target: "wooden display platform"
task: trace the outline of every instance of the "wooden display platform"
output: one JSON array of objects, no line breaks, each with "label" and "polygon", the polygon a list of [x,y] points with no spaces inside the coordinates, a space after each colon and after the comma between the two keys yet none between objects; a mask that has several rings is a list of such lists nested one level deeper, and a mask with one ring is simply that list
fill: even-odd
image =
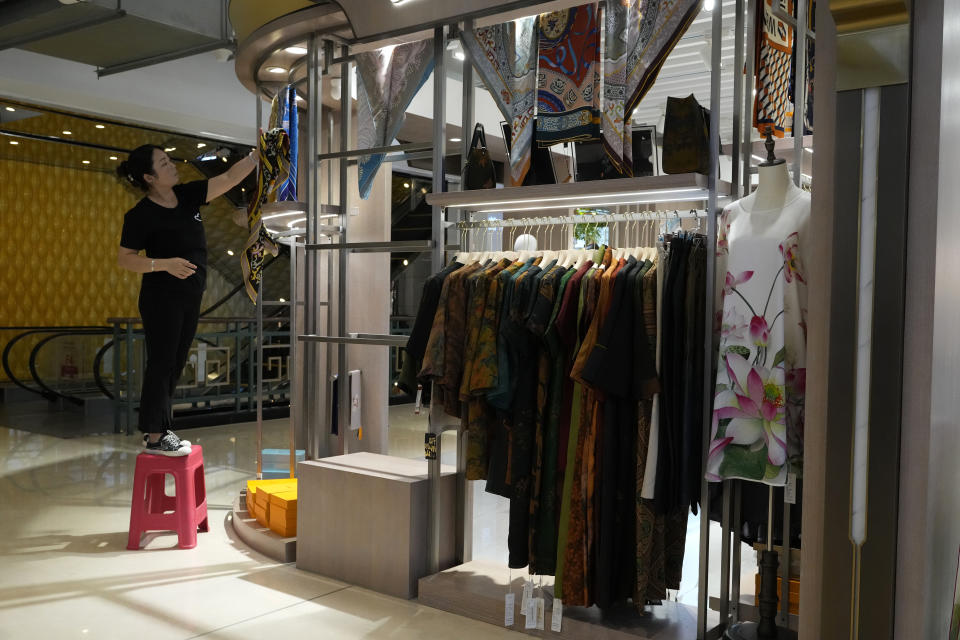
[{"label": "wooden display platform", "polygon": [[[646,607],[645,615],[640,615],[632,605],[626,604],[602,612],[599,608],[564,607],[561,632],[551,632],[550,627],[552,604],[553,578],[543,577],[546,602],[545,630],[525,630],[520,610],[523,581],[527,576],[525,570],[513,570],[512,575],[512,590],[516,598],[515,623],[510,629],[537,637],[582,640],[588,638],[592,640],[690,640],[696,637],[697,612],[695,608],[676,602],[666,602],[662,605]],[[419,586],[419,602],[428,606],[502,627],[504,622],[504,599],[511,573],[506,566],[480,561],[473,561],[421,579]],[[534,577],[534,584],[539,587],[540,577]]]},{"label": "wooden display platform", "polygon": [[297,552],[297,537],[284,538],[260,524],[247,510],[245,497],[239,495],[234,502],[231,519],[234,530],[242,541],[255,550],[277,561],[287,563],[296,561]]}]

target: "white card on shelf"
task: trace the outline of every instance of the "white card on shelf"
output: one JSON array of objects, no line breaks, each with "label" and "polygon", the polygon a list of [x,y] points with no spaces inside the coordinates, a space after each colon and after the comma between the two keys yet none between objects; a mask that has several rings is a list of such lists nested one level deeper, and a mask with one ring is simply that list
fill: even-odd
[{"label": "white card on shelf", "polygon": [[561,599],[554,599],[553,604],[552,617],[551,630],[554,632],[560,632],[562,623],[562,613],[563,607]]},{"label": "white card on shelf", "polygon": [[515,602],[515,594],[511,592],[505,595],[505,609],[504,626],[509,627],[514,626]]}]

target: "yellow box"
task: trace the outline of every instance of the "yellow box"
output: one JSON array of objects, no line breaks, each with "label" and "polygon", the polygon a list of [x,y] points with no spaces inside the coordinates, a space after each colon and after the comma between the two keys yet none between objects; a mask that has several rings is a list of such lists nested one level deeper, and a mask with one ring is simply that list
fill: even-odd
[{"label": "yellow box", "polygon": [[[799,580],[791,579],[789,582],[789,614],[799,615]],[[778,611],[781,609],[779,600],[782,586],[782,578],[778,576],[777,581]],[[755,574],[755,584],[757,594],[759,594],[760,588],[761,578],[759,574]],[[755,595],[755,604],[759,607],[759,596]]]},{"label": "yellow box", "polygon": [[270,529],[282,537],[291,537],[296,535],[297,523],[297,489],[293,489],[269,494],[269,512],[268,517]]},{"label": "yellow box", "polygon": [[255,509],[255,494],[259,488],[267,489],[267,493],[277,490],[287,490],[292,488],[296,489],[296,479],[285,478],[283,479],[247,480],[247,489],[246,504],[248,512],[254,515]]}]

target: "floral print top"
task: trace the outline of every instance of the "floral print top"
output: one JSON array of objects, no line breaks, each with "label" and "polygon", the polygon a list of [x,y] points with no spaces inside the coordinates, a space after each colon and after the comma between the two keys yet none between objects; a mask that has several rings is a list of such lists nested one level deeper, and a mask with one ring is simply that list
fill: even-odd
[{"label": "floral print top", "polygon": [[788,472],[801,473],[805,386],[807,293],[808,276],[802,256],[805,249],[810,207],[809,194],[799,193],[779,211],[746,211],[738,201],[726,207],[720,219],[717,248],[717,329],[720,337],[718,367],[706,478],[711,481],[739,478],[774,485],[786,485]]}]

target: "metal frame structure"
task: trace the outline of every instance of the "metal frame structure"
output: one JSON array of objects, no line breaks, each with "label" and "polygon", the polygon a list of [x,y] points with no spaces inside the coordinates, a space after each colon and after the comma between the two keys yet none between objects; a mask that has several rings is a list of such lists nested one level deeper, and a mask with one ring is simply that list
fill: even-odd
[{"label": "metal frame structure", "polygon": [[[397,243],[349,243],[347,236],[348,166],[353,158],[373,152],[388,153],[387,161],[431,153],[433,161],[433,193],[427,197],[433,211],[432,240],[416,248],[430,250],[433,270],[438,271],[443,263],[448,228],[461,219],[464,210],[476,210],[477,198],[506,195],[470,193],[472,202],[446,196],[442,169],[446,148],[446,43],[461,29],[472,29],[474,16],[464,15],[434,27],[433,142],[394,145],[372,150],[350,149],[352,55],[349,41],[322,30],[309,34],[307,59],[308,113],[307,227],[304,245],[305,259],[304,333],[296,336],[304,345],[304,379],[297,389],[302,393],[303,411],[296,414],[308,438],[308,459],[331,454],[316,431],[331,401],[321,393],[327,379],[317,381],[318,363],[317,343],[336,347],[339,394],[339,453],[345,453],[349,408],[346,345],[395,346],[405,344],[406,336],[350,334],[346,325],[348,302],[346,279],[348,253],[360,251],[389,251],[401,248]],[[751,192],[751,147],[754,53],[756,3],[765,0],[735,0],[735,62],[732,70],[721,68],[722,3],[718,2],[712,16],[710,149],[711,169],[705,185],[708,243],[715,244],[720,200],[725,197],[740,198]],[[744,611],[739,601],[740,541],[738,527],[731,527],[731,521],[739,523],[740,485],[731,481],[723,482],[720,624],[708,626],[709,524],[709,484],[701,481],[701,523],[697,639],[719,638],[730,623],[740,620]],[[430,407],[427,438],[429,488],[428,567],[433,572],[439,571],[439,533],[440,433],[456,429],[459,441],[456,560],[469,561],[469,492],[465,481],[462,427],[444,416],[438,406]],[[319,153],[322,83],[334,65],[340,65],[340,150]],[[337,243],[321,243],[318,224],[320,207],[319,174],[322,162],[339,160],[339,224],[327,233],[338,237]],[[734,75],[732,185],[719,181],[720,92],[722,72]],[[795,24],[799,55],[796,71],[797,100],[795,132],[802,132],[805,101],[807,0],[801,0]],[[327,251],[329,272],[332,277],[333,250],[337,252],[337,309],[334,323],[331,292],[332,278],[328,278],[327,335],[319,335],[319,251]],[[712,305],[708,305],[704,342],[706,367],[704,425],[709,425],[713,390]],[[474,116],[473,67],[464,65],[463,88],[462,152],[466,153]],[[708,252],[706,299],[713,299],[715,261],[712,252]],[[796,180],[799,185],[804,138],[800,135],[795,138]],[[784,558],[783,602],[789,601],[789,549]],[[703,459],[706,463],[710,433],[704,428]],[[575,185],[559,185],[560,190],[578,191]],[[789,531],[789,509],[785,510],[785,531]],[[328,165],[328,193],[332,193],[332,180]],[[333,133],[332,119],[328,116],[330,137]],[[331,357],[327,358],[327,372],[331,371]],[[446,213],[457,214],[448,222]],[[747,74],[741,74],[745,58]],[[789,620],[784,612],[781,625]]]}]

